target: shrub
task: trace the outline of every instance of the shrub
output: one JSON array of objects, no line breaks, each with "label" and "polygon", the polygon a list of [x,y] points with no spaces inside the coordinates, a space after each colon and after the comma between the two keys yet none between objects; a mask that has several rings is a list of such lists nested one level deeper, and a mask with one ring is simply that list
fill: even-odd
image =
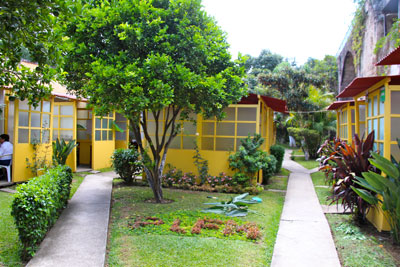
[{"label": "shrub", "polygon": [[325,142],[318,151],[321,156],[320,161],[320,166],[319,170],[324,172],[327,179],[333,186],[333,194],[329,197],[333,203],[343,204],[345,209],[349,209],[356,214],[359,221],[363,221],[370,205],[359,196],[352,190],[352,187],[360,187],[356,182],[356,176],[362,176],[364,172],[366,172],[370,170],[375,171],[376,169],[369,161],[374,142],[374,131],[372,131],[364,141],[359,139],[357,134],[354,135],[353,142],[354,146],[350,146],[345,142],[339,139],[327,140]]},{"label": "shrub", "polygon": [[247,138],[241,140],[241,145],[236,153],[229,156],[229,167],[236,172],[233,177],[236,182],[241,185],[247,185],[252,182],[255,177],[256,173],[260,170],[264,168],[268,168],[268,164],[267,153],[258,148],[263,144],[264,140],[259,134],[254,134],[254,138],[249,135]]},{"label": "shrub", "polygon": [[276,165],[276,169],[275,171],[276,173],[280,172],[281,168],[282,168],[282,164],[284,157],[285,151],[284,147],[283,147],[279,145],[272,145],[270,148],[270,154],[274,156],[275,157],[277,161]]},{"label": "shrub", "polygon": [[277,169],[276,170],[277,161],[274,155],[265,155],[265,163],[263,169],[262,167],[263,180],[263,184],[267,184],[269,180],[269,178],[275,174]]},{"label": "shrub", "polygon": [[310,129],[305,128],[301,128],[289,127],[288,130],[289,134],[295,138],[297,143],[301,144],[301,146],[305,154],[309,153],[308,154],[311,159],[316,159],[318,156],[318,151],[322,141],[321,136],[321,135],[318,131]]},{"label": "shrub", "polygon": [[[352,186],[352,188],[359,196],[370,204],[375,206],[380,209],[382,209],[391,227],[392,235],[396,243],[400,243],[400,172],[399,163],[392,157],[393,163],[376,153],[372,152],[373,158],[369,161],[388,176],[384,177],[374,172],[369,171],[363,173],[364,178],[358,177],[356,183],[362,187],[363,189]],[[399,148],[400,146],[399,140],[397,140]]]},{"label": "shrub", "polygon": [[69,155],[72,151],[78,145],[75,140],[71,140],[67,144],[63,138],[61,141],[57,138],[55,142],[52,143],[53,153],[52,160],[53,158],[53,164],[56,165],[65,165],[67,159]]},{"label": "shrub", "polygon": [[135,149],[116,149],[113,154],[111,158],[112,158],[112,166],[116,172],[125,182],[129,184],[133,182],[135,175],[139,174],[142,170],[142,163],[139,157],[139,152]]},{"label": "shrub", "polygon": [[213,187],[218,186],[231,186],[235,184],[233,178],[227,175],[223,172],[222,172],[217,176],[208,176],[207,180],[207,183]]},{"label": "shrub", "polygon": [[38,246],[45,236],[47,232],[57,220],[63,208],[65,208],[69,197],[72,179],[72,173],[70,167],[61,165],[51,169],[44,175],[31,179],[28,183],[17,186],[17,192],[14,196],[11,213],[14,218],[19,237],[23,246],[22,257],[26,259],[33,256]]}]

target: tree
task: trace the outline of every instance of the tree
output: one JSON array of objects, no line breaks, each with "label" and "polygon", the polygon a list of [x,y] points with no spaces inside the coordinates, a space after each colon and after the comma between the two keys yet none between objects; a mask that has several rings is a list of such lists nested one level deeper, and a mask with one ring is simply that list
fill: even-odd
[{"label": "tree", "polygon": [[324,82],[317,76],[308,73],[303,69],[292,66],[287,62],[283,62],[276,66],[273,72],[260,74],[258,77],[260,83],[264,85],[267,89],[271,89],[277,93],[279,92],[281,98],[286,99],[289,110],[304,111],[312,110],[313,106],[312,103],[304,101],[308,96],[308,90],[310,86],[320,87]]},{"label": "tree", "polygon": [[257,80],[257,76],[262,73],[268,73],[274,70],[274,68],[278,65],[283,61],[283,57],[281,55],[273,53],[270,50],[263,49],[258,57],[252,57],[247,54],[248,59],[245,63],[246,72],[247,72],[246,82],[249,88],[253,93],[257,93],[260,91],[260,87],[262,87]]},{"label": "tree", "polygon": [[[13,93],[21,99],[28,99],[30,103],[36,104],[38,100],[49,94],[51,90],[50,82],[55,76],[56,70],[51,67],[56,65],[60,52],[58,47],[61,37],[54,29],[60,15],[64,14],[69,10],[66,1],[56,0],[28,1],[2,0],[0,6],[0,87],[12,86]],[[39,65],[33,70],[19,64],[23,58],[32,60]]]},{"label": "tree", "polygon": [[326,55],[323,60],[321,60],[310,58],[307,61],[303,66],[306,72],[320,77],[323,81],[323,90],[337,94],[338,80],[338,70],[335,56]]},{"label": "tree", "polygon": [[[64,29],[67,37],[64,69],[67,73],[68,88],[79,95],[88,96],[97,114],[105,114],[113,109],[128,118],[145,162],[144,170],[157,202],[161,202],[163,198],[161,183],[161,179],[169,145],[180,129],[180,119],[187,118],[190,112],[201,113],[206,117],[215,116],[220,119],[223,114],[222,110],[231,103],[240,100],[247,91],[242,80],[244,69],[242,61],[231,61],[225,34],[201,8],[201,0],[155,0],[151,1],[137,0],[105,1],[101,0],[94,4],[86,5],[81,9],[81,13],[65,25]],[[147,122],[149,113],[155,120],[155,139],[151,139]],[[141,141],[141,130],[149,147]]]}]

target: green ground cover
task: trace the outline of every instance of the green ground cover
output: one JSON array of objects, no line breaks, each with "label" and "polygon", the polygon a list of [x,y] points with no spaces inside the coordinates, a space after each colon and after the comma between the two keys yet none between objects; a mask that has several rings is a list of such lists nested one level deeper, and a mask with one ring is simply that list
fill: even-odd
[{"label": "green ground cover", "polygon": [[295,156],[297,157],[292,157],[294,158],[293,160],[300,164],[304,167],[308,169],[313,169],[319,166],[319,162],[313,159],[309,160],[305,160],[304,156]]},{"label": "green ground cover", "polygon": [[[328,198],[327,197],[331,195],[331,186],[328,185],[326,182],[324,173],[320,172],[314,172],[316,173],[312,173],[311,176],[315,189],[317,196],[319,200],[322,205],[328,205],[331,201],[326,199]],[[320,187],[319,186],[330,186],[327,188],[321,187]]]},{"label": "green ground cover", "polygon": [[369,266],[370,267],[380,267],[399,266],[399,264],[386,250],[380,241],[377,240],[374,236],[364,232],[358,227],[354,223],[351,219],[352,215],[334,214],[327,214],[326,216],[330,225],[342,265],[342,266],[361,267]]},{"label": "green ground cover", "polygon": [[13,195],[9,193],[0,192],[0,266],[21,266],[23,265],[20,259],[19,254],[21,246],[22,246],[18,238],[18,233],[15,227],[13,218],[10,213],[11,211],[11,206]]},{"label": "green ground cover", "polygon": [[304,156],[304,151],[303,153],[302,149],[296,148],[289,148],[292,149],[292,156]]},{"label": "green ground cover", "polygon": [[[174,201],[168,204],[151,204],[144,201],[153,197],[151,190],[145,187],[133,187],[125,186],[121,180],[114,180],[113,199],[110,228],[110,237],[108,245],[108,253],[107,262],[108,266],[266,266],[270,264],[284,200],[284,194],[265,191],[258,195],[264,202],[254,205],[250,208],[258,213],[251,213],[242,220],[256,222],[262,230],[262,240],[257,242],[241,240],[234,238],[229,238],[198,236],[183,236],[166,230],[162,233],[132,230],[132,224],[137,217],[156,216],[175,216],[178,211],[189,214],[188,216],[196,216],[196,212],[205,207],[203,203],[210,202],[207,196],[215,196],[222,200],[227,199],[229,195],[225,194],[167,189],[163,190],[165,198]],[[231,217],[222,217],[226,220]]]},{"label": "green ground cover", "polygon": [[71,186],[70,196],[70,200],[75,193],[82,182],[83,182],[84,178],[84,177],[76,173],[73,173],[73,178]]},{"label": "green ground cover", "polygon": [[271,189],[282,190],[286,190],[288,181],[288,177],[290,173],[288,170],[282,168],[280,173],[277,174],[269,178],[269,180],[268,184],[263,187],[266,189]]}]

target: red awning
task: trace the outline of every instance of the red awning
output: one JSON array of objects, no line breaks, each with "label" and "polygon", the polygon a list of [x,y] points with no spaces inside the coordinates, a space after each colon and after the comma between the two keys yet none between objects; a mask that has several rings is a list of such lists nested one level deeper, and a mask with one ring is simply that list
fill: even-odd
[{"label": "red awning", "polygon": [[[261,98],[265,104],[271,108],[272,110],[283,113],[288,113],[288,110],[286,105],[286,101],[266,96],[261,96]],[[237,104],[258,104],[258,96],[255,94],[250,94],[246,97],[243,97],[239,103]]]},{"label": "red awning", "polygon": [[400,75],[395,75],[391,76],[382,76],[364,77],[356,78],[336,97],[338,98],[353,97],[364,91],[368,89],[372,86],[386,78],[390,78],[391,80],[388,84],[395,85],[399,85],[400,83]]},{"label": "red awning", "polygon": [[288,109],[286,103],[286,101],[270,97],[266,96],[261,96],[261,97],[265,104],[275,111],[287,114],[288,113]]},{"label": "red awning", "polygon": [[400,64],[400,46],[399,46],[383,58],[377,63],[374,65],[393,65]]},{"label": "red awning", "polygon": [[348,103],[354,103],[354,100],[347,100],[345,101],[336,101],[334,102],[325,109],[330,110],[336,110],[343,106],[344,105]]}]

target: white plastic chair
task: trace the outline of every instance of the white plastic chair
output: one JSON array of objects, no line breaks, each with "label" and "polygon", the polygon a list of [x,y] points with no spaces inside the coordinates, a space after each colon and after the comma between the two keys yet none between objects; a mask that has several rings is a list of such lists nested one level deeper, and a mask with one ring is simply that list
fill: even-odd
[{"label": "white plastic chair", "polygon": [[[7,174],[8,183],[9,182],[11,182],[11,170],[12,160],[11,158],[10,163],[9,165],[0,165],[0,168],[6,168]],[[12,156],[12,154],[8,154],[0,156],[0,161],[1,159],[2,158],[8,156]]]}]

